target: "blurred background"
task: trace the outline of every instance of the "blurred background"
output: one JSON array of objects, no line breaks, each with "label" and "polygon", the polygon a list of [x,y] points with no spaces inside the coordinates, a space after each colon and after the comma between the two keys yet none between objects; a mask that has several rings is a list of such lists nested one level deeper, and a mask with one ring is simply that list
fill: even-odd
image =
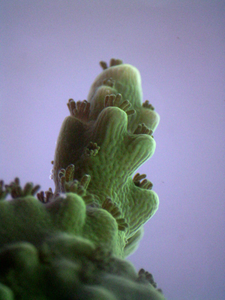
[{"label": "blurred background", "polygon": [[156,281],[168,300],[225,300],[225,186],[224,182],[225,168],[225,67],[225,1],[219,0],[132,0],[98,1],[46,0],[30,1],[2,0],[1,4],[0,19],[1,26],[0,49],[1,53],[0,94],[0,177],[8,184],[18,175],[23,186],[28,180],[41,185],[42,191],[54,186],[49,178],[55,145],[62,121],[69,114],[66,104],[68,99],[72,97],[75,101],[86,99],[91,83],[102,70],[98,64],[100,60],[109,61],[113,56],[137,67],[142,75],[143,93],[143,101],[149,99],[161,117],[161,121],[154,135],[157,145],[155,155],[139,169],[139,173],[146,173],[160,199],[159,210],[145,226],[145,234],[138,250],[129,257],[137,269],[143,268],[152,273]]}]

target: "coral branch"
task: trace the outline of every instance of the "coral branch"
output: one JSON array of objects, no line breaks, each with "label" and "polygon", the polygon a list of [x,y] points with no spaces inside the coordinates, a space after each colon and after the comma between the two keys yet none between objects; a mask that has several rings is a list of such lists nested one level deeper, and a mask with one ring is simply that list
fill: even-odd
[{"label": "coral branch", "polygon": [[[131,65],[123,64],[122,60],[112,58],[109,65],[101,60],[102,72],[92,84],[87,100],[76,102],[70,98],[67,104],[70,114],[63,123],[57,142],[51,178],[53,178],[56,187],[54,193],[50,187],[48,191],[37,193],[38,201],[34,196],[40,187],[29,182],[22,188],[17,177],[9,186],[0,181],[0,239],[0,299],[44,299],[48,300],[63,299],[101,299],[118,300],[127,299],[134,300],[139,299],[164,300],[161,290],[157,286],[151,274],[142,269],[137,274],[133,266],[123,258],[135,251],[143,235],[143,226],[156,212],[159,202],[157,194],[151,190],[153,185],[144,174],[137,173],[132,180],[132,174],[148,159],[154,154],[156,142],[151,136],[159,123],[159,117],[147,99],[143,104],[140,72]],[[13,199],[8,201],[4,200],[10,192]]]}]

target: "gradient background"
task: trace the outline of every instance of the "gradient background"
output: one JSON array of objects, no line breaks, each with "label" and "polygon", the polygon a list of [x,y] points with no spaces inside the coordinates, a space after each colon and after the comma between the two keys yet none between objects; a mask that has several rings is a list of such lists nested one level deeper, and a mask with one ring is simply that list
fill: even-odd
[{"label": "gradient background", "polygon": [[111,57],[119,58],[135,66],[140,70],[142,77],[144,100],[149,99],[161,117],[161,121],[154,135],[157,145],[155,154],[139,171],[147,174],[160,198],[160,208],[152,220],[145,225],[145,235],[137,252],[128,258],[134,263],[137,270],[142,267],[153,273],[158,286],[162,288],[168,300],[225,300],[225,186],[224,182],[225,164],[225,83],[225,1],[214,0],[184,1],[163,0],[89,1],[40,1],[6,0],[1,2],[1,48],[0,155],[0,176],[7,184],[19,175],[23,186],[28,180],[41,185],[44,191],[54,184],[49,178],[55,145],[62,121],[68,114],[66,103],[68,99],[82,100],[86,98],[91,84],[101,70],[97,63],[101,60],[109,61]]}]

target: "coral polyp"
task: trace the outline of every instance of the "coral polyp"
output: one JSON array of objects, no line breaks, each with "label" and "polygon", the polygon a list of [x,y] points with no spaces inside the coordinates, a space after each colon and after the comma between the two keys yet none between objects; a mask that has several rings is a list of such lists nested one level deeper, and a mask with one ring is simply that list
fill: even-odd
[{"label": "coral polyp", "polygon": [[[95,80],[90,89],[87,100],[77,102],[70,98],[67,104],[70,114],[63,122],[56,146],[52,175],[55,185],[55,191],[39,192],[36,199],[35,194],[40,187],[29,183],[22,189],[18,179],[6,186],[1,180],[0,191],[1,200],[0,205],[0,299],[113,299],[148,299],[157,300],[164,299],[161,290],[157,288],[152,275],[143,269],[137,274],[131,264],[123,259],[134,251],[143,235],[143,226],[154,214],[158,208],[158,196],[152,189],[152,184],[145,174],[135,174],[136,170],[154,154],[156,143],[152,135],[159,122],[159,116],[147,99],[142,105],[142,93],[140,73],[136,68],[117,59],[112,59],[109,66],[104,62],[99,62],[104,70]],[[8,201],[3,199],[10,193],[14,199]],[[43,279],[52,278],[48,284]]]}]

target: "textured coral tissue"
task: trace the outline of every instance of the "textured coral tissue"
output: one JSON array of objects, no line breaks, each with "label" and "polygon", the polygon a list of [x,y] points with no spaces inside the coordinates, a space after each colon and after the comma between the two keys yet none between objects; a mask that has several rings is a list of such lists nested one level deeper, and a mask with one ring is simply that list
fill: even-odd
[{"label": "textured coral tissue", "polygon": [[[32,299],[39,300],[58,299],[73,300],[136,300],[165,300],[161,289],[157,287],[152,275],[143,269],[137,273],[132,264],[124,259],[136,249],[143,234],[143,226],[154,214],[158,207],[158,196],[152,189],[152,184],[144,174],[135,173],[138,168],[153,155],[155,148],[153,133],[159,122],[159,116],[147,99],[143,103],[140,73],[136,68],[117,59],[111,59],[109,66],[104,62],[99,62],[103,70],[95,80],[90,89],[87,100],[75,102],[72,98],[67,103],[70,114],[63,122],[57,142],[53,164],[52,177],[55,184],[55,191],[38,192],[40,186],[27,183],[22,189],[18,178],[8,185],[0,182],[0,300]],[[12,199],[6,200],[8,194]]]}]

